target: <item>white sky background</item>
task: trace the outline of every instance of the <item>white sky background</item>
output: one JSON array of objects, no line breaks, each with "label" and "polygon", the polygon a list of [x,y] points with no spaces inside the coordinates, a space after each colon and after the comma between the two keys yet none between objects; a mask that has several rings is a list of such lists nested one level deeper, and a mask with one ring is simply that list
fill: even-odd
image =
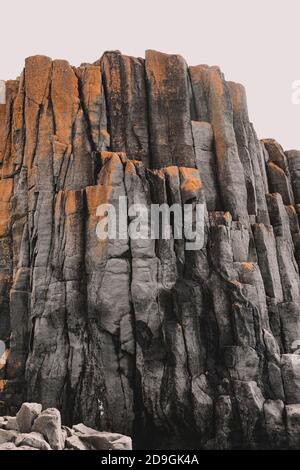
[{"label": "white sky background", "polygon": [[5,80],[17,77],[23,68],[25,57],[37,54],[66,59],[73,65],[78,65],[82,62],[92,62],[99,58],[105,50],[119,49],[125,54],[143,57],[145,49],[154,49],[169,53],[181,53],[190,65],[205,63],[220,66],[227,79],[243,83],[247,90],[249,114],[260,138],[274,137],[287,149],[300,147],[300,105],[293,105],[291,101],[291,85],[294,80],[300,80],[300,0],[111,0],[15,0],[1,2],[0,13],[0,43],[1,47],[0,78]]}]

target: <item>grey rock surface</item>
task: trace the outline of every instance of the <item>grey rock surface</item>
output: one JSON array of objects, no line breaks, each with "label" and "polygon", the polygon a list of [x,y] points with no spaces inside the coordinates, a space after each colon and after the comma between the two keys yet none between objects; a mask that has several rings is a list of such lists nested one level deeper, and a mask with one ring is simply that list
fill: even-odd
[{"label": "grey rock surface", "polygon": [[17,426],[18,424],[18,430],[23,433],[29,433],[36,418],[38,417],[42,410],[42,405],[41,405],[37,403],[26,403],[26,402],[22,404],[22,405],[16,416]]},{"label": "grey rock surface", "polygon": [[32,433],[25,434],[21,434],[16,438],[15,443],[16,447],[27,446],[32,447],[41,450],[52,450],[50,445],[48,443],[44,438],[42,434],[37,432],[30,432]]},{"label": "grey rock surface", "polygon": [[50,408],[43,411],[35,420],[32,427],[32,431],[42,434],[46,438],[50,445],[53,450],[62,450],[64,447],[64,441],[63,434],[61,428],[61,418],[60,414],[58,410],[54,408]]}]

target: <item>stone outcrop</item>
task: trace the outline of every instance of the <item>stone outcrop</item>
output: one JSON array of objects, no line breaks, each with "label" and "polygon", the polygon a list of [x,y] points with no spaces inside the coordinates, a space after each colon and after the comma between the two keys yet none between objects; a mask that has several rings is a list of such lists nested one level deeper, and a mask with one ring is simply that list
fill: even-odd
[{"label": "stone outcrop", "polygon": [[[145,59],[129,57],[115,51],[106,53],[96,63],[72,67],[65,61],[39,56],[27,58],[20,78],[5,83],[6,100],[0,102],[0,412],[14,416],[24,401],[42,403],[44,410],[28,404],[0,430],[0,442],[4,447],[71,448],[104,448],[113,442],[116,449],[127,445],[123,435],[131,435],[137,448],[251,449],[264,448],[299,448],[300,410],[300,228],[300,151],[286,151],[273,139],[259,141],[248,116],[245,90],[241,85],[226,81],[219,68],[203,65],[188,67],[182,57],[147,50]],[[150,212],[150,204],[204,204],[204,247],[188,251],[185,239],[176,238],[172,219],[166,224],[172,234],[169,239],[98,239],[99,204],[117,205],[119,198],[127,196],[128,204],[142,203]],[[61,433],[60,415],[53,408],[59,409],[68,427],[79,421],[99,432],[81,426]],[[124,208],[125,221],[128,225],[133,218]]]},{"label": "stone outcrop", "polygon": [[[132,442],[130,437],[114,433],[97,431],[82,424],[75,425],[71,428],[61,425],[61,416],[59,410],[53,408],[49,408],[42,411],[42,405],[35,403],[23,403],[16,417],[0,417],[0,450],[97,450],[132,450]],[[12,420],[14,423],[14,429],[12,430],[11,426]],[[26,432],[23,430],[26,423]]]}]

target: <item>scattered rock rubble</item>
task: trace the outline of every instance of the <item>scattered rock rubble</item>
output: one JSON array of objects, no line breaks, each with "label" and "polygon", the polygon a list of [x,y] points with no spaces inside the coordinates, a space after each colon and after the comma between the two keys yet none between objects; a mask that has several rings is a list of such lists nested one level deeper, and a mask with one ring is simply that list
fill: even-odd
[{"label": "scattered rock rubble", "polygon": [[55,408],[49,408],[42,411],[42,405],[35,403],[23,403],[16,417],[0,417],[0,450],[132,450],[132,442],[130,437],[115,433],[97,431],[81,423],[73,426],[72,428],[62,425],[60,412]]}]

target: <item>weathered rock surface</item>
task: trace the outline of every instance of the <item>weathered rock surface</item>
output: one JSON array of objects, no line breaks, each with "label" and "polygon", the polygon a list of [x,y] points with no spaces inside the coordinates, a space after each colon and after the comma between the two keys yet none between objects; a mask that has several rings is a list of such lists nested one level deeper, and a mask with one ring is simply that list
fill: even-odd
[{"label": "weathered rock surface", "polygon": [[[219,68],[203,65],[188,67],[182,57],[147,50],[145,59],[127,57],[117,51],[105,53],[99,61],[74,68],[65,61],[38,56],[28,58],[19,80],[5,82],[6,99],[0,98],[0,339],[2,345],[0,367],[0,413],[13,416],[25,401],[15,420],[0,419],[0,448],[43,446],[43,442],[56,449],[131,448],[131,435],[137,448],[300,448],[300,276],[300,150],[285,151],[273,138],[259,141],[249,120],[245,90],[241,85],[226,80]],[[143,204],[149,213],[151,204],[204,204],[204,246],[197,250],[187,250],[189,238],[177,239],[173,219],[165,223],[172,236],[167,239],[98,239],[100,203],[116,206],[120,197],[127,197],[128,204]],[[126,231],[133,218],[126,206],[123,210]],[[60,415],[51,408],[59,409],[68,428],[61,428]],[[76,421],[91,427],[88,431],[81,425],[71,428]]]},{"label": "weathered rock surface", "polygon": [[42,410],[42,405],[41,405],[37,403],[23,403],[21,408],[17,414],[16,416],[17,426],[20,432],[25,433],[29,433],[36,418],[38,417]]},{"label": "weathered rock surface", "polygon": [[63,434],[61,428],[61,419],[60,412],[54,408],[50,408],[43,411],[35,420],[33,424],[32,430],[45,436],[51,447],[55,450],[62,450],[64,447],[64,439]]},{"label": "weathered rock surface", "polygon": [[[44,438],[42,434],[36,432],[32,432],[27,434],[22,434],[17,437],[15,441],[15,443],[17,447],[26,445],[41,450],[50,450],[52,449],[50,445]],[[60,449],[55,449],[58,450],[62,450]]]}]

